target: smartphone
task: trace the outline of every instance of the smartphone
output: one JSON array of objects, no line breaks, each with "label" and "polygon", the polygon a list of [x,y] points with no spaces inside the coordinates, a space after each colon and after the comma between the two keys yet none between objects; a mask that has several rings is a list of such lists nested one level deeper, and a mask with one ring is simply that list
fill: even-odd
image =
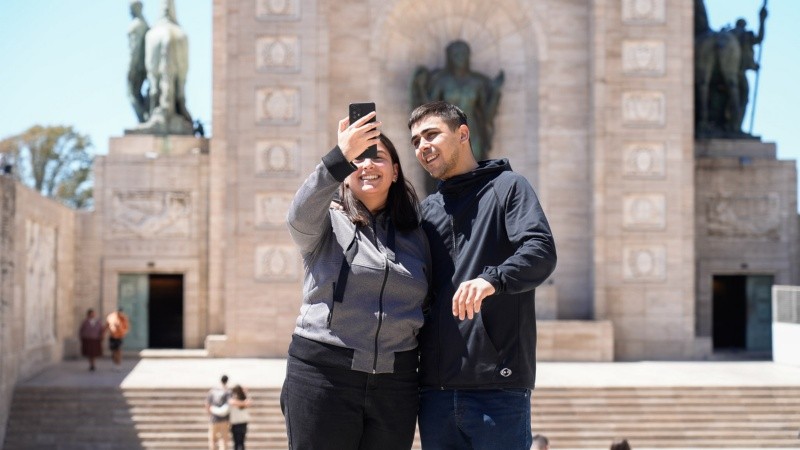
[{"label": "smartphone", "polygon": [[[371,112],[375,111],[375,103],[371,102],[365,103],[351,103],[349,106],[349,120],[351,124]],[[370,145],[360,156],[360,158],[377,158],[377,145]],[[376,122],[376,117],[374,117],[368,122]]]}]

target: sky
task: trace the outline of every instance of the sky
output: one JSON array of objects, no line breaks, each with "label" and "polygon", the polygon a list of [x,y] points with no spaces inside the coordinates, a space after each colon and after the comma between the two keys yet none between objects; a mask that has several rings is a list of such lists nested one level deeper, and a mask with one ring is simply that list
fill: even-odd
[{"label": "sky", "polygon": [[[0,139],[22,132],[33,125],[71,125],[79,132],[90,136],[97,154],[107,154],[109,137],[123,136],[124,129],[136,125],[136,118],[126,96],[126,75],[128,60],[127,29],[131,20],[127,0],[0,0]],[[768,5],[769,14],[761,57],[762,68],[760,75],[753,132],[767,142],[776,142],[779,159],[800,160],[800,85],[800,59],[796,55],[800,40],[800,0],[772,0]],[[176,0],[177,19],[189,38],[189,70],[186,88],[187,106],[191,114],[202,121],[208,135],[214,135],[211,119],[212,65],[212,0]],[[732,25],[738,17],[745,17],[751,30],[757,31],[759,10],[764,0],[706,0],[711,26],[716,30],[725,25]],[[143,0],[145,18],[151,25],[157,20],[159,0]],[[748,108],[752,106],[755,77],[751,71],[751,98]],[[747,110],[744,130],[750,129],[751,112]]]}]

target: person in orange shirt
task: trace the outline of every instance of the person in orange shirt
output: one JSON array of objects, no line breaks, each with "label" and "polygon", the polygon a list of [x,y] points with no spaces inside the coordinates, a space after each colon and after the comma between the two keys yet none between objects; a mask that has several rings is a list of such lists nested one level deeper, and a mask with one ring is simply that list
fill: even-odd
[{"label": "person in orange shirt", "polygon": [[114,363],[115,369],[119,369],[122,361],[122,354],[121,350],[123,339],[129,330],[129,319],[124,313],[122,307],[111,313],[106,317],[107,327],[109,334],[109,348],[112,353],[112,359]]}]

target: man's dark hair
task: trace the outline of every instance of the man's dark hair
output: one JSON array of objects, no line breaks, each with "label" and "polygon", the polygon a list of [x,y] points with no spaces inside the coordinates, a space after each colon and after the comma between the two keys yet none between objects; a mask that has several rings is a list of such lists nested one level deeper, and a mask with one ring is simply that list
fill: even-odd
[{"label": "man's dark hair", "polygon": [[227,384],[228,380],[228,376],[227,375],[223,375],[221,378],[221,383],[223,384]]},{"label": "man's dark hair", "polygon": [[[380,134],[379,139],[389,152],[391,163],[398,165],[397,176],[397,181],[392,183],[389,189],[386,207],[393,224],[400,231],[411,231],[419,226],[418,205],[418,197],[412,185],[405,178],[396,148],[386,135]],[[342,183],[340,187],[339,195],[344,212],[353,223],[364,226],[371,225],[371,215],[367,208],[354,196],[351,190]]]},{"label": "man's dark hair", "polygon": [[533,443],[533,448],[538,449],[543,449],[548,447],[549,445],[549,441],[544,435],[540,434],[535,434],[532,439]]},{"label": "man's dark hair", "polygon": [[434,101],[422,105],[414,109],[411,114],[408,123],[408,128],[411,129],[413,125],[421,121],[429,116],[435,116],[443,120],[453,132],[461,125],[467,125],[467,118],[464,112],[456,106],[444,101]]}]

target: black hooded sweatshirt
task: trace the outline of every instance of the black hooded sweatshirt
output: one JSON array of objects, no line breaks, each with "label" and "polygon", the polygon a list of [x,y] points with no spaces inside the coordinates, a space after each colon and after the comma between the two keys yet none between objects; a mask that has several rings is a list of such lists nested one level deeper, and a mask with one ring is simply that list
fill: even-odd
[{"label": "black hooded sweatshirt", "polygon": [[[532,186],[524,177],[512,171],[507,159],[482,161],[475,170],[440,182],[438,191],[422,201],[422,226],[428,236],[433,261],[432,300],[420,338],[421,362],[420,374],[421,386],[448,389],[534,388],[536,357],[536,327],[534,289],[546,280],[556,266],[555,246],[547,220]],[[471,319],[460,320],[452,315],[452,298],[459,284],[477,277],[483,278],[493,285],[497,292],[483,300],[480,314]]]}]

